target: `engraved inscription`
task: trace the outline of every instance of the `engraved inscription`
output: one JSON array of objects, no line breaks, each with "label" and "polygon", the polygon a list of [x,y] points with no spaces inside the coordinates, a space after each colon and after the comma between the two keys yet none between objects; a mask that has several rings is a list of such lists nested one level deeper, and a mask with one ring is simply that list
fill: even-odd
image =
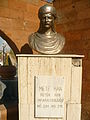
[{"label": "engraved inscription", "polygon": [[35,117],[50,117],[63,118],[64,114],[64,77],[60,77],[48,76],[38,76],[36,77],[35,78]]}]

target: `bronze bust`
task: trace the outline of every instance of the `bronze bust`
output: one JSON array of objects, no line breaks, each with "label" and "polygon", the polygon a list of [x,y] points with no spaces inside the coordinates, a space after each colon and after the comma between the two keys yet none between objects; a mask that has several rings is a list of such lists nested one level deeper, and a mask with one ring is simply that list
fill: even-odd
[{"label": "bronze bust", "polygon": [[56,18],[56,11],[54,7],[53,6],[45,5],[41,7],[40,8],[38,12],[38,16],[40,20],[40,24],[39,28],[37,32],[33,33],[29,36],[29,44],[31,48],[38,52],[42,54],[57,54],[61,51],[64,46],[65,42],[65,38],[61,35],[55,31],[54,24],[54,22]]}]

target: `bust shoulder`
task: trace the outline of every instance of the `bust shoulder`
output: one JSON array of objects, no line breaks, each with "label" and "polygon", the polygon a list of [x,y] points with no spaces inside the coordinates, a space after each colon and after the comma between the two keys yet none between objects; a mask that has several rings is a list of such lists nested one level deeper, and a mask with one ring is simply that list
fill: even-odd
[{"label": "bust shoulder", "polygon": [[36,33],[32,33],[31,35],[30,33],[29,40],[30,40],[34,38],[35,34]]},{"label": "bust shoulder", "polygon": [[52,34],[52,35],[47,37],[45,34],[41,34],[37,32],[33,33],[29,36],[29,44],[31,48],[41,53],[48,54],[56,54],[60,52],[63,47],[65,43],[65,38],[63,37],[64,36],[56,32]]},{"label": "bust shoulder", "polygon": [[30,47],[33,48],[34,46],[34,44],[36,33],[32,33],[31,35],[30,33],[29,39],[28,39]]}]

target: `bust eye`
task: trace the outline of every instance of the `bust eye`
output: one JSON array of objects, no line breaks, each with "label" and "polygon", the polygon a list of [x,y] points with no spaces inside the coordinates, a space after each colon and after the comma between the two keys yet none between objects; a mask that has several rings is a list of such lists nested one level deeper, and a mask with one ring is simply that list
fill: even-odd
[{"label": "bust eye", "polygon": [[47,17],[43,16],[42,19],[45,19]]},{"label": "bust eye", "polygon": [[52,17],[48,16],[49,19],[52,19],[50,18]]},{"label": "bust eye", "polygon": [[54,18],[50,16],[50,17],[47,18],[52,19]]}]

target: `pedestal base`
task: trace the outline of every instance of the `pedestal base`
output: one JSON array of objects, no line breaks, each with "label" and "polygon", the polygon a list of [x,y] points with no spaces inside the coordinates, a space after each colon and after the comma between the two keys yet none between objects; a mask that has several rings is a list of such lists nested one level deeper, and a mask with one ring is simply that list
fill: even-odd
[{"label": "pedestal base", "polygon": [[[18,70],[19,98],[19,120],[34,120],[38,119],[39,120],[43,119],[48,120],[52,119],[53,120],[81,120],[81,97],[82,77],[82,59],[80,59],[84,56],[74,55],[18,55]],[[60,82],[61,79],[58,79],[58,83],[57,80],[58,76],[59,78],[63,77],[64,79],[64,81]],[[57,109],[58,105],[63,105],[61,106],[60,106],[60,114],[57,110]],[[37,79],[36,84],[35,81],[35,77],[39,77],[41,79]],[[47,114],[42,113],[42,109],[44,113],[46,110],[47,112]],[[64,101],[62,103],[61,100],[62,97]],[[54,81],[55,82],[50,82],[50,81]],[[64,108],[62,109],[61,109],[61,107],[62,107]],[[56,111],[54,112],[54,111],[56,108]],[[56,84],[57,86],[53,85]],[[54,114],[52,114],[53,112],[55,113]],[[51,106],[52,108],[52,109],[50,108]],[[39,76],[44,76],[42,77]]]}]

